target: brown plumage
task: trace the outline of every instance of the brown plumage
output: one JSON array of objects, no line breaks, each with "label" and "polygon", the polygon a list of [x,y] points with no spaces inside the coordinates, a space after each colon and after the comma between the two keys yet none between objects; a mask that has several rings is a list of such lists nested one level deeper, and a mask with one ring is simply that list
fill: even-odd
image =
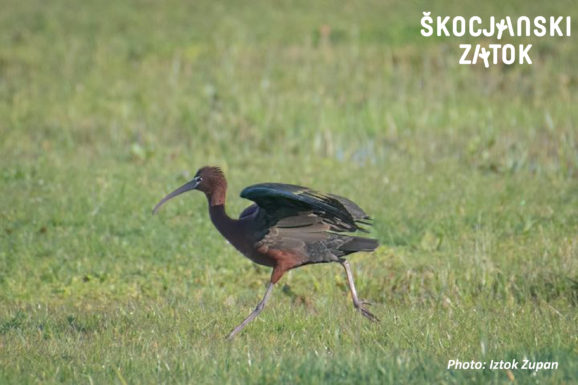
[{"label": "brown plumage", "polygon": [[367,318],[373,321],[379,321],[364,305],[368,304],[358,299],[351,270],[345,256],[360,251],[373,251],[379,244],[373,239],[355,236],[350,234],[357,231],[367,232],[363,226],[371,224],[370,219],[360,207],[350,200],[336,195],[320,193],[302,186],[276,183],[267,183],[250,186],[241,191],[241,196],[256,202],[243,211],[238,219],[231,218],[226,214],[225,207],[227,184],[224,174],[218,167],[202,167],[192,180],[166,196],[154,207],[153,214],[168,200],[187,191],[196,190],[204,192],[208,201],[211,220],[220,233],[239,251],[254,262],[274,269],[264,297],[251,314],[229,334],[227,338],[232,338],[261,312],[269,297],[274,284],[278,282],[286,271],[306,264],[336,262],[344,267],[355,307]]}]

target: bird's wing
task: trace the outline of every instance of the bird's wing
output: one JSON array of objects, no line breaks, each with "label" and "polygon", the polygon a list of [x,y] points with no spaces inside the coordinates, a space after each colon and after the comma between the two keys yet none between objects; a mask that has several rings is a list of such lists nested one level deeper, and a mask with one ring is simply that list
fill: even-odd
[{"label": "bird's wing", "polygon": [[265,250],[272,249],[290,251],[303,258],[300,264],[329,262],[337,262],[347,255],[359,251],[372,251],[378,246],[378,242],[374,239],[359,237],[331,231],[333,226],[322,217],[311,212],[302,212],[297,215],[281,219],[274,225],[268,228],[267,232],[255,245],[258,249]]},{"label": "bird's wing", "polygon": [[304,212],[297,215],[285,218],[280,220],[274,225],[269,227],[266,235],[261,238],[256,246],[265,246],[269,248],[285,250],[295,250],[304,251],[307,243],[322,241],[327,239],[330,226],[322,221],[321,218],[309,212]]},{"label": "bird's wing", "polygon": [[253,200],[256,204],[249,207],[240,216],[250,221],[255,239],[255,246],[264,250],[273,249],[291,251],[304,257],[303,263],[313,263],[337,261],[343,256],[358,251],[371,251],[378,246],[377,240],[342,234],[346,232],[365,231],[361,225],[370,224],[368,215],[357,205],[348,199],[336,195],[320,193],[305,187],[285,184],[267,183],[254,185],[246,188],[241,192],[241,197]]},{"label": "bird's wing", "polygon": [[240,215],[239,214],[239,219],[242,219],[247,218],[253,215],[257,212],[259,208],[257,204],[252,204],[242,211]]},{"label": "bird's wing", "polygon": [[370,219],[360,207],[348,199],[336,195],[321,193],[305,187],[295,185],[275,183],[266,183],[249,186],[241,192],[241,197],[252,200],[265,212],[272,225],[283,219],[298,216],[303,212],[311,213],[321,218],[324,223],[330,225],[329,230],[341,232],[352,232],[363,229],[359,224],[371,224],[367,221]]}]

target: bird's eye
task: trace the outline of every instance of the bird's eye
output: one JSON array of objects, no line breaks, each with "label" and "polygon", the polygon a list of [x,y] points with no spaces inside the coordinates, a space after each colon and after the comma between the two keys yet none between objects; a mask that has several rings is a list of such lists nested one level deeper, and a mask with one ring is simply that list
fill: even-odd
[{"label": "bird's eye", "polygon": [[204,179],[200,176],[199,176],[196,178],[198,182],[200,182]]}]

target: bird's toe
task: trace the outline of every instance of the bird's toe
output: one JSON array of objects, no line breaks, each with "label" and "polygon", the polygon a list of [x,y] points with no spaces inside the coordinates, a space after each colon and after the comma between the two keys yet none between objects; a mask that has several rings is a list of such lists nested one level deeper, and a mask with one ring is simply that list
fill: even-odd
[{"label": "bird's toe", "polygon": [[373,314],[371,312],[364,308],[361,308],[360,310],[363,316],[364,316],[368,319],[373,322],[380,322],[379,318],[378,318]]},{"label": "bird's toe", "polygon": [[362,315],[368,319],[373,322],[379,322],[380,320],[364,306],[373,304],[367,301],[361,300],[359,302],[355,304],[356,309],[361,312]]}]

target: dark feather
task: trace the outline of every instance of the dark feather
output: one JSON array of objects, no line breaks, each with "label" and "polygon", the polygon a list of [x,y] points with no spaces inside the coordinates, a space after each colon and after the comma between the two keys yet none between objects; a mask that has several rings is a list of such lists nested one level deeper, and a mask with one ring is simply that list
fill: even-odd
[{"label": "dark feather", "polygon": [[303,211],[312,211],[326,219],[332,226],[334,231],[347,231],[352,232],[363,229],[355,222],[369,218],[361,208],[351,201],[345,198],[330,194],[324,194],[301,186],[276,183],[265,183],[247,187],[241,193],[241,197],[255,201],[261,208],[265,209],[270,216],[280,218],[296,215]]},{"label": "dark feather", "polygon": [[378,246],[377,240],[342,234],[346,232],[367,231],[359,225],[370,225],[369,217],[358,205],[346,198],[330,194],[324,194],[301,186],[273,183],[267,183],[247,187],[241,193],[241,197],[253,200],[256,204],[249,207],[242,212],[240,219],[252,217],[252,222],[255,226],[256,246],[268,249],[291,250],[308,257],[306,263],[335,262],[344,256],[359,251],[372,251]]},{"label": "dark feather", "polygon": [[243,219],[251,216],[255,214],[258,210],[259,206],[255,204],[252,205],[243,210],[244,211],[240,214],[239,219]]}]

